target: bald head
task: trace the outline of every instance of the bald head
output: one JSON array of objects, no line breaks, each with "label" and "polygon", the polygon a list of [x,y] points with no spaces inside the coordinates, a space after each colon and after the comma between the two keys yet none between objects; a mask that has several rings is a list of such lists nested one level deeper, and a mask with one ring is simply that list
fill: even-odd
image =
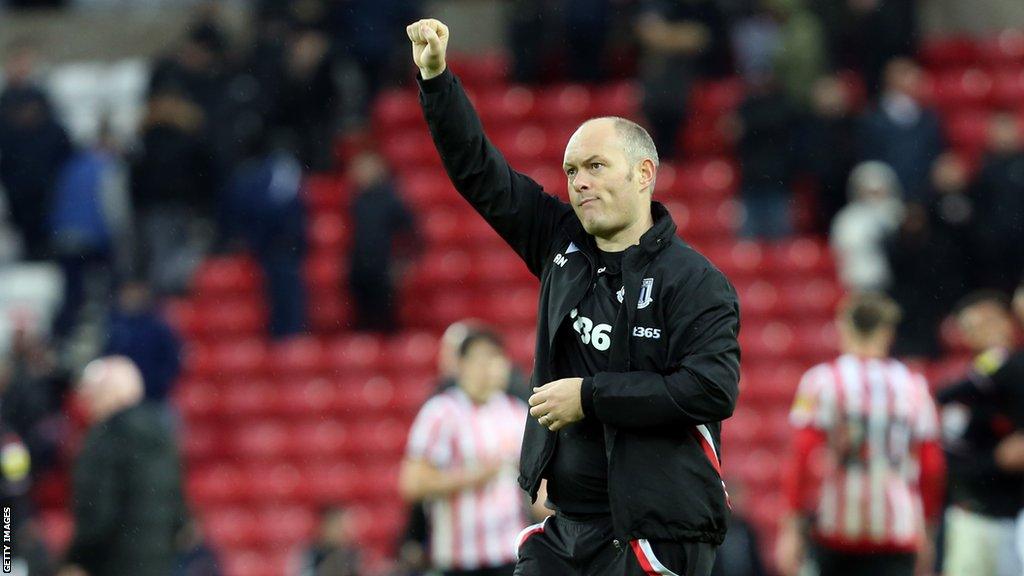
[{"label": "bald head", "polygon": [[121,410],[141,402],[144,394],[143,379],[136,365],[125,356],[109,356],[92,361],[84,368],[78,391],[93,421],[101,421]]},{"label": "bald head", "polygon": [[[650,159],[656,169],[659,165],[659,159],[656,147],[647,130],[635,122],[621,117],[613,116],[604,116],[590,119],[582,123],[570,139],[570,144],[582,133],[593,131],[603,131],[618,138],[618,142],[629,163],[635,165],[646,159]],[[652,180],[651,190],[653,194],[654,183]]]}]

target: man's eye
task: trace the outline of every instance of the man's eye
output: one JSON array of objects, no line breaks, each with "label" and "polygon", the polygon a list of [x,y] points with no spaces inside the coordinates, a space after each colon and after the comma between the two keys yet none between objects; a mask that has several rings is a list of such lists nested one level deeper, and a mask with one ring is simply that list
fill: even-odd
[{"label": "man's eye", "polygon": [[574,168],[569,168],[571,169],[567,169],[566,172],[567,176],[571,176],[575,175],[576,171],[576,169]]},{"label": "man's eye", "polygon": [[595,163],[591,163],[591,169],[596,170],[604,166],[602,165],[604,164],[597,162],[593,162]]}]

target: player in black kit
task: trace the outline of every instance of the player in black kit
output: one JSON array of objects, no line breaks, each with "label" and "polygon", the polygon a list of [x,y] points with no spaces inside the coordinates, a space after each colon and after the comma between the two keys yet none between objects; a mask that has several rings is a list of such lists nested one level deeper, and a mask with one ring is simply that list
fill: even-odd
[{"label": "player in black kit", "polygon": [[519,535],[516,575],[665,575],[708,576],[726,529],[726,492],[720,476],[720,423],[732,414],[738,395],[739,351],[739,313],[735,291],[723,274],[676,235],[676,227],[664,206],[652,200],[659,160],[651,138],[641,126],[621,118],[597,118],[582,124],[567,144],[563,167],[568,183],[568,203],[544,192],[538,184],[512,169],[486,138],[479,119],[459,82],[445,64],[449,28],[437,20],[421,20],[406,28],[420,74],[420,101],[437,149],[455,187],[518,254],[541,283],[532,395],[520,462],[520,485],[534,499],[544,479],[555,515]]}]

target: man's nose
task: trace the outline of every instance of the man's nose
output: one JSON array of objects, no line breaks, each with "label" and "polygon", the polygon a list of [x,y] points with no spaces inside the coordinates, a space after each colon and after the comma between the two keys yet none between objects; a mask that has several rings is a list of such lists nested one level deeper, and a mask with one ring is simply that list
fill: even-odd
[{"label": "man's nose", "polygon": [[585,176],[579,174],[573,178],[572,185],[577,191],[582,192],[589,190],[591,187],[589,181]]}]

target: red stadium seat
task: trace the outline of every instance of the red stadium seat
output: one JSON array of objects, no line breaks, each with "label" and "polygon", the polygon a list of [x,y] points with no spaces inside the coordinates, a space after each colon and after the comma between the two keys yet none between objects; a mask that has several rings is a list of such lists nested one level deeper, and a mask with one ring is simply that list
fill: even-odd
[{"label": "red stadium seat", "polygon": [[305,483],[300,493],[300,501],[307,501],[320,504],[329,504],[349,503],[355,500],[358,490],[360,470],[350,464],[330,463],[332,464],[313,464],[302,468],[302,477],[309,479],[315,479],[315,481]]},{"label": "red stadium seat", "polygon": [[940,69],[965,66],[975,63],[978,53],[976,42],[972,39],[967,37],[949,37],[945,38],[931,38],[924,43],[919,50],[919,56],[927,68]]},{"label": "red stadium seat", "polygon": [[304,264],[304,277],[311,293],[315,295],[321,293],[337,293],[347,281],[348,269],[347,271],[346,257],[336,250],[322,250],[313,252],[306,260]]},{"label": "red stadium seat", "polygon": [[441,163],[428,130],[403,130],[388,133],[382,144],[382,152],[392,166],[411,167],[428,167],[440,169]]},{"label": "red stadium seat", "polygon": [[303,188],[306,204],[313,213],[341,213],[348,203],[350,198],[350,191],[346,180],[333,175],[312,175],[306,178]]},{"label": "red stadium seat", "polygon": [[506,54],[499,52],[494,53],[466,55],[449,55],[448,63],[452,70],[456,71],[460,79],[469,87],[485,87],[499,85],[505,82],[510,59]]},{"label": "red stadium seat", "polygon": [[265,372],[267,357],[267,344],[261,340],[255,339],[246,339],[238,341],[229,341],[215,346],[213,350],[213,361],[217,367],[217,372],[222,375],[237,377],[256,376]]},{"label": "red stadium seat", "polygon": [[521,124],[531,120],[531,116],[538,111],[537,100],[533,90],[520,86],[501,86],[482,91],[476,101],[478,106],[478,112],[487,129],[491,129],[507,125]]},{"label": "red stadium seat", "polygon": [[221,301],[215,299],[198,301],[201,317],[197,325],[198,332],[202,337],[219,338],[226,336],[256,336],[264,332],[267,321],[268,311],[261,300],[249,297],[241,297]]},{"label": "red stadium seat", "polygon": [[1024,99],[1024,68],[1017,66],[996,70],[993,74],[992,102],[996,107],[1010,108],[1018,107]]},{"label": "red stadium seat", "polygon": [[773,283],[763,280],[758,280],[748,283],[737,284],[736,288],[744,316],[770,318],[780,315],[780,296],[779,291]]},{"label": "red stadium seat", "polygon": [[406,172],[399,181],[403,198],[409,202],[412,206],[424,209],[442,206],[448,207],[465,202],[454,188],[444,170],[436,168],[425,168]]},{"label": "red stadium seat", "polygon": [[226,436],[223,430],[215,425],[204,425],[192,422],[182,431],[182,451],[187,461],[191,462],[215,460],[224,456],[228,451],[224,441]]},{"label": "red stadium seat", "polygon": [[281,414],[300,421],[304,419],[322,417],[332,414],[338,389],[334,383],[325,378],[316,377],[292,382],[279,386],[277,393],[278,402],[277,411]]},{"label": "red stadium seat", "polygon": [[243,421],[254,418],[273,414],[278,405],[278,388],[266,380],[254,380],[247,378],[241,378],[224,387],[223,397],[221,405],[224,415]]},{"label": "red stadium seat", "polygon": [[443,249],[434,251],[429,251],[418,260],[409,279],[409,287],[417,293],[424,294],[446,289],[450,285],[462,286],[469,282],[473,271],[472,260],[470,256],[466,251],[459,249]]},{"label": "red stadium seat", "polygon": [[989,119],[989,112],[982,110],[963,110],[952,115],[945,121],[946,134],[951,144],[959,150],[974,151],[981,151],[986,144]]},{"label": "red stadium seat", "polygon": [[187,420],[196,421],[217,418],[221,412],[221,390],[210,382],[204,380],[186,379],[178,384],[173,393],[176,406],[181,410]]},{"label": "red stadium seat", "polygon": [[268,468],[266,464],[260,464],[250,468],[246,476],[246,481],[251,499],[262,504],[269,504],[284,503],[298,499],[309,481],[296,466],[289,464],[274,464]]},{"label": "red stadium seat", "polygon": [[373,113],[374,123],[384,129],[391,131],[403,129],[409,129],[423,122],[423,118],[418,99],[417,91],[413,89],[405,89],[403,90],[389,90],[381,92],[375,99]]},{"label": "red stadium seat", "polygon": [[1008,66],[1024,66],[1024,34],[1018,29],[1007,29],[998,34],[979,39],[977,49],[979,62],[987,66],[997,67]]},{"label": "red stadium seat", "polygon": [[382,356],[383,346],[379,337],[366,334],[343,336],[328,343],[326,354],[332,370],[340,374],[346,374],[354,372],[363,372],[377,368],[381,359],[387,359]]},{"label": "red stadium seat", "polygon": [[262,279],[262,273],[258,265],[250,259],[241,257],[219,257],[210,258],[203,262],[197,270],[193,278],[192,287],[193,292],[198,295],[234,295],[250,293],[261,285]]},{"label": "red stadium seat", "polygon": [[350,435],[346,427],[338,420],[322,419],[318,421],[307,421],[301,422],[292,428],[288,451],[291,456],[302,461],[335,461],[352,451],[350,444]]},{"label": "red stadium seat", "polygon": [[759,243],[748,241],[738,242],[720,242],[712,244],[702,251],[708,259],[734,281],[744,277],[757,277],[768,271],[766,260],[765,251]]},{"label": "red stadium seat", "polygon": [[784,277],[790,277],[794,274],[806,274],[834,278],[835,270],[833,258],[828,246],[824,241],[812,238],[797,238],[780,242],[769,247],[766,253],[769,263],[768,269]]},{"label": "red stadium seat", "polygon": [[432,369],[436,365],[439,344],[438,337],[431,333],[424,331],[420,332],[407,332],[393,338],[386,346],[385,355],[388,359],[391,370],[398,374],[428,370]]},{"label": "red stadium seat", "polygon": [[192,501],[204,505],[209,505],[239,501],[248,497],[244,475],[240,469],[234,466],[219,464],[211,467],[197,468],[190,471],[186,480],[187,493]]},{"label": "red stadium seat", "polygon": [[594,108],[592,90],[587,86],[576,84],[546,87],[539,93],[537,106],[538,116],[545,122],[550,122],[568,124],[574,123],[578,124],[587,119],[590,111]]},{"label": "red stadium seat", "polygon": [[590,100],[590,107],[586,113],[586,117],[614,116],[635,119],[639,116],[640,91],[635,82],[620,82],[619,83],[609,84],[592,88],[592,96]]},{"label": "red stadium seat", "polygon": [[943,109],[952,111],[968,107],[984,107],[990,102],[993,86],[992,77],[985,71],[978,68],[949,71],[939,74],[934,81],[934,91],[932,96],[936,104]]},{"label": "red stadium seat", "polygon": [[313,376],[324,371],[326,367],[323,344],[317,338],[309,336],[298,336],[276,343],[270,349],[270,366],[273,372],[278,375],[284,375],[295,378]]},{"label": "red stadium seat", "polygon": [[255,514],[247,508],[221,508],[212,513],[206,513],[203,525],[205,532],[214,544],[222,548],[237,548],[253,545],[259,540],[261,532],[267,532],[266,527],[260,525]]},{"label": "red stadium seat", "polygon": [[737,77],[723,80],[702,82],[695,85],[690,97],[692,103],[690,108],[694,111],[694,115],[713,116],[718,116],[731,111],[738,107],[744,97],[745,90],[742,80]]},{"label": "red stadium seat", "polygon": [[338,214],[322,213],[313,216],[309,229],[310,243],[313,250],[329,252],[341,252],[347,249],[350,242],[351,231],[344,217]]},{"label": "red stadium seat", "polygon": [[312,293],[309,309],[310,324],[313,331],[319,334],[335,334],[350,325],[350,310],[348,296],[345,292],[322,291]]},{"label": "red stadium seat", "polygon": [[281,458],[284,454],[288,445],[289,431],[285,425],[279,422],[265,421],[260,423],[244,425],[236,428],[231,435],[231,446],[234,453],[244,459],[267,461],[273,461]]}]

